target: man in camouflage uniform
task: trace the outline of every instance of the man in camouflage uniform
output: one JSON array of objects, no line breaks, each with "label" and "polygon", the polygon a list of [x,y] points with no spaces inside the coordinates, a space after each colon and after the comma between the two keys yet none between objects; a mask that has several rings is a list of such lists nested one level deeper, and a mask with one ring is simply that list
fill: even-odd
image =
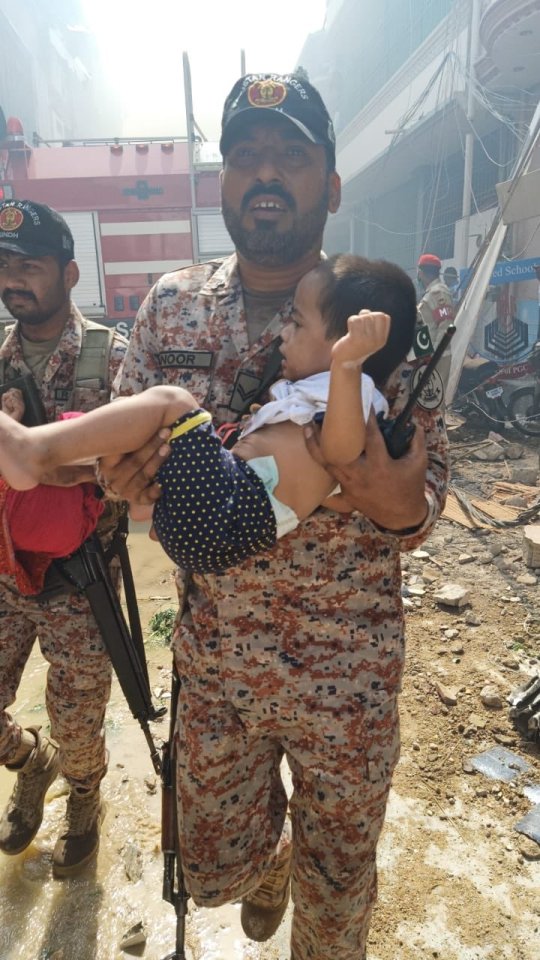
[{"label": "man in camouflage uniform", "polygon": [[[446,438],[440,410],[418,409],[412,448],[400,461],[390,460],[376,423],[369,422],[366,455],[337,476],[358,510],[348,515],[319,509],[271,550],[221,575],[192,576],[185,610],[175,634],[174,652],[181,683],[177,730],[178,807],[182,861],[188,889],[195,902],[207,907],[242,898],[242,928],[253,940],[264,941],[276,930],[288,902],[290,873],[294,906],[291,949],[293,960],[361,960],[364,956],[372,906],[376,895],[376,848],[399,746],[397,700],[405,656],[399,553],[422,544],[440,514],[447,486]],[[318,94],[303,78],[269,75],[241,78],[225,103],[221,144],[224,159],[221,206],[237,252],[226,260],[195,265],[164,276],[150,292],[136,321],[116,391],[128,395],[162,382],[186,386],[219,422],[235,419],[256,394],[282,325],[290,316],[296,282],[319,261],[325,217],[338,208],[340,196],[332,123]],[[155,443],[139,456],[108,467],[108,481],[118,490],[150,503],[159,494],[150,480],[164,453]],[[412,368],[403,363],[384,386],[393,412],[403,407],[409,392]],[[293,843],[286,827],[287,798],[279,770],[284,755],[291,769],[294,791],[289,804]],[[317,457],[316,435],[307,439]]]},{"label": "man in camouflage uniform", "polygon": [[[423,296],[417,307],[419,329],[423,326],[427,328],[433,349],[437,347],[448,326],[453,322],[455,315],[455,306],[451,291],[440,276],[441,266],[441,260],[434,254],[422,254],[418,260],[417,271],[417,280],[424,292]],[[450,373],[451,357],[451,349],[450,344],[444,352],[438,364],[434,376],[440,376],[445,391]]]},{"label": "man in camouflage uniform", "polygon": [[[60,770],[70,786],[65,827],[53,850],[53,872],[58,877],[70,875],[92,859],[98,848],[102,810],[99,787],[107,767],[104,733],[104,715],[110,692],[111,664],[85,595],[77,593],[32,597],[19,594],[14,577],[0,576],[0,763],[18,774],[14,790],[0,821],[0,850],[10,855],[21,853],[33,839],[42,821],[45,793]],[[3,382],[30,373],[39,389],[48,421],[71,409],[86,411],[109,401],[111,383],[124,356],[126,340],[114,333],[109,356],[109,382],[77,379],[82,347],[89,325],[69,297],[79,278],[72,235],[63,217],[44,205],[20,200],[0,203],[0,297],[16,321],[0,348]],[[51,738],[43,735],[39,727],[22,728],[5,709],[14,702],[22,674],[37,635],[48,666],[46,704],[51,726]],[[115,526],[110,515],[104,527]]]}]

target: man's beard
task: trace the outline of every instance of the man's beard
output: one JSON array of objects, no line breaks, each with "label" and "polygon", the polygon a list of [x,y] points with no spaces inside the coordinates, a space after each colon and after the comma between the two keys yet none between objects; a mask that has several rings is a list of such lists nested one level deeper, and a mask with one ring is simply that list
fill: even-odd
[{"label": "man's beard", "polygon": [[1,298],[4,305],[14,319],[28,326],[38,326],[47,322],[54,316],[58,309],[57,303],[47,308],[40,307],[36,299],[33,295],[26,292],[18,291],[9,291],[9,293],[16,293],[18,298],[29,303],[35,310],[35,312],[28,312],[19,306],[14,307],[10,306],[11,298],[5,293]]},{"label": "man's beard", "polygon": [[318,204],[304,215],[296,217],[290,230],[279,233],[275,222],[261,221],[251,230],[242,226],[242,214],[238,215],[222,198],[222,213],[225,224],[237,251],[247,260],[260,265],[271,266],[282,266],[299,260],[320,243],[327,217],[329,194],[326,188]]}]

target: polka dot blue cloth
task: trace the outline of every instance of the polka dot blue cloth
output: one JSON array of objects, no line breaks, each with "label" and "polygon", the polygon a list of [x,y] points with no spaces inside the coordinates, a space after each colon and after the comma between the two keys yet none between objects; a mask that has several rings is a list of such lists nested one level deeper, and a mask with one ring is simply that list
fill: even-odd
[{"label": "polka dot blue cloth", "polygon": [[218,573],[238,564],[248,557],[272,547],[276,541],[276,520],[271,504],[261,480],[248,464],[223,447],[211,424],[206,422],[189,429],[188,421],[202,412],[191,411],[176,422],[173,429],[185,423],[187,431],[171,441],[171,452],[156,476],[163,493],[154,508],[153,519],[155,530],[161,545],[174,563],[199,573]]}]

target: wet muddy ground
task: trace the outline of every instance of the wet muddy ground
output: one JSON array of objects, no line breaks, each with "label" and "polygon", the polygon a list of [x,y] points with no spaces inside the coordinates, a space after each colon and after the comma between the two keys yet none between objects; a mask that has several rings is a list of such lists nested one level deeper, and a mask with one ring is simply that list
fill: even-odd
[{"label": "wet muddy ground", "polygon": [[[515,830],[516,823],[533,808],[519,781],[508,785],[468,771],[470,758],[501,743],[531,764],[527,781],[540,785],[539,747],[521,737],[509,720],[504,696],[539,669],[540,626],[537,585],[519,585],[518,576],[532,572],[523,566],[520,528],[479,534],[443,520],[424,548],[429,557],[407,558],[404,581],[412,587],[408,618],[408,659],[402,702],[402,758],[398,766],[379,852],[379,901],[374,914],[368,960],[537,960],[540,956],[540,846]],[[174,949],[174,910],[161,900],[160,792],[143,735],[130,714],[115,680],[106,726],[111,765],[102,789],[108,805],[98,863],[76,879],[60,882],[51,877],[51,854],[64,812],[65,796],[61,780],[49,792],[43,825],[34,843],[19,858],[0,857],[0,960],[117,960],[131,956],[160,960]],[[266,946],[246,942],[239,923],[239,905],[212,911],[191,909],[187,925],[187,960],[288,960],[289,916]],[[141,528],[129,538],[141,613],[145,627],[153,613],[174,606],[174,589],[169,562]],[[45,665],[36,651],[27,669],[15,709],[21,722],[47,725],[43,694]],[[147,651],[154,694],[167,704],[170,654],[164,646],[151,644]],[[444,608],[433,599],[434,590],[451,579],[471,588],[467,611]],[[147,934],[146,945],[123,951],[119,943],[131,925],[143,920]],[[497,687],[504,702],[498,709],[484,707],[480,694],[487,682]],[[0,803],[6,801],[13,776],[0,768]],[[455,693],[456,704],[446,705],[440,697],[441,686]],[[152,726],[156,739],[166,735],[168,720]],[[506,562],[485,562],[489,549]]]}]

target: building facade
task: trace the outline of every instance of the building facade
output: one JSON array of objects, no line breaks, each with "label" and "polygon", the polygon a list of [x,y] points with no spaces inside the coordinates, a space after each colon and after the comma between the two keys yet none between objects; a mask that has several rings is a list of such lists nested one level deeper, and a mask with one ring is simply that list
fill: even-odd
[{"label": "building facade", "polygon": [[120,127],[121,113],[114,92],[104,87],[104,74],[96,41],[85,25],[81,0],[0,0],[0,105],[6,117],[15,116],[19,118],[29,138],[35,142],[63,141],[86,136],[101,137]]},{"label": "building facade", "polygon": [[[325,238],[326,251],[349,250],[396,261],[414,276],[418,255],[426,251],[438,254],[444,264],[462,273],[469,266],[490,227],[498,207],[497,184],[509,180],[540,96],[540,0],[415,0],[414,4],[385,0],[374,5],[366,0],[328,0],[324,29],[308,37],[298,60],[325,98],[332,113],[338,136],[337,165],[343,181],[343,204],[337,215],[330,219]],[[530,328],[527,337],[519,342],[522,353],[530,349],[538,320],[538,287],[533,267],[540,259],[540,220],[537,216],[509,229],[503,256],[524,263],[519,283],[501,284],[489,293],[488,319],[508,324],[517,314]],[[503,363],[518,356],[503,352],[496,358],[479,333],[478,344],[487,355]],[[538,147],[531,166],[540,166]]]}]

